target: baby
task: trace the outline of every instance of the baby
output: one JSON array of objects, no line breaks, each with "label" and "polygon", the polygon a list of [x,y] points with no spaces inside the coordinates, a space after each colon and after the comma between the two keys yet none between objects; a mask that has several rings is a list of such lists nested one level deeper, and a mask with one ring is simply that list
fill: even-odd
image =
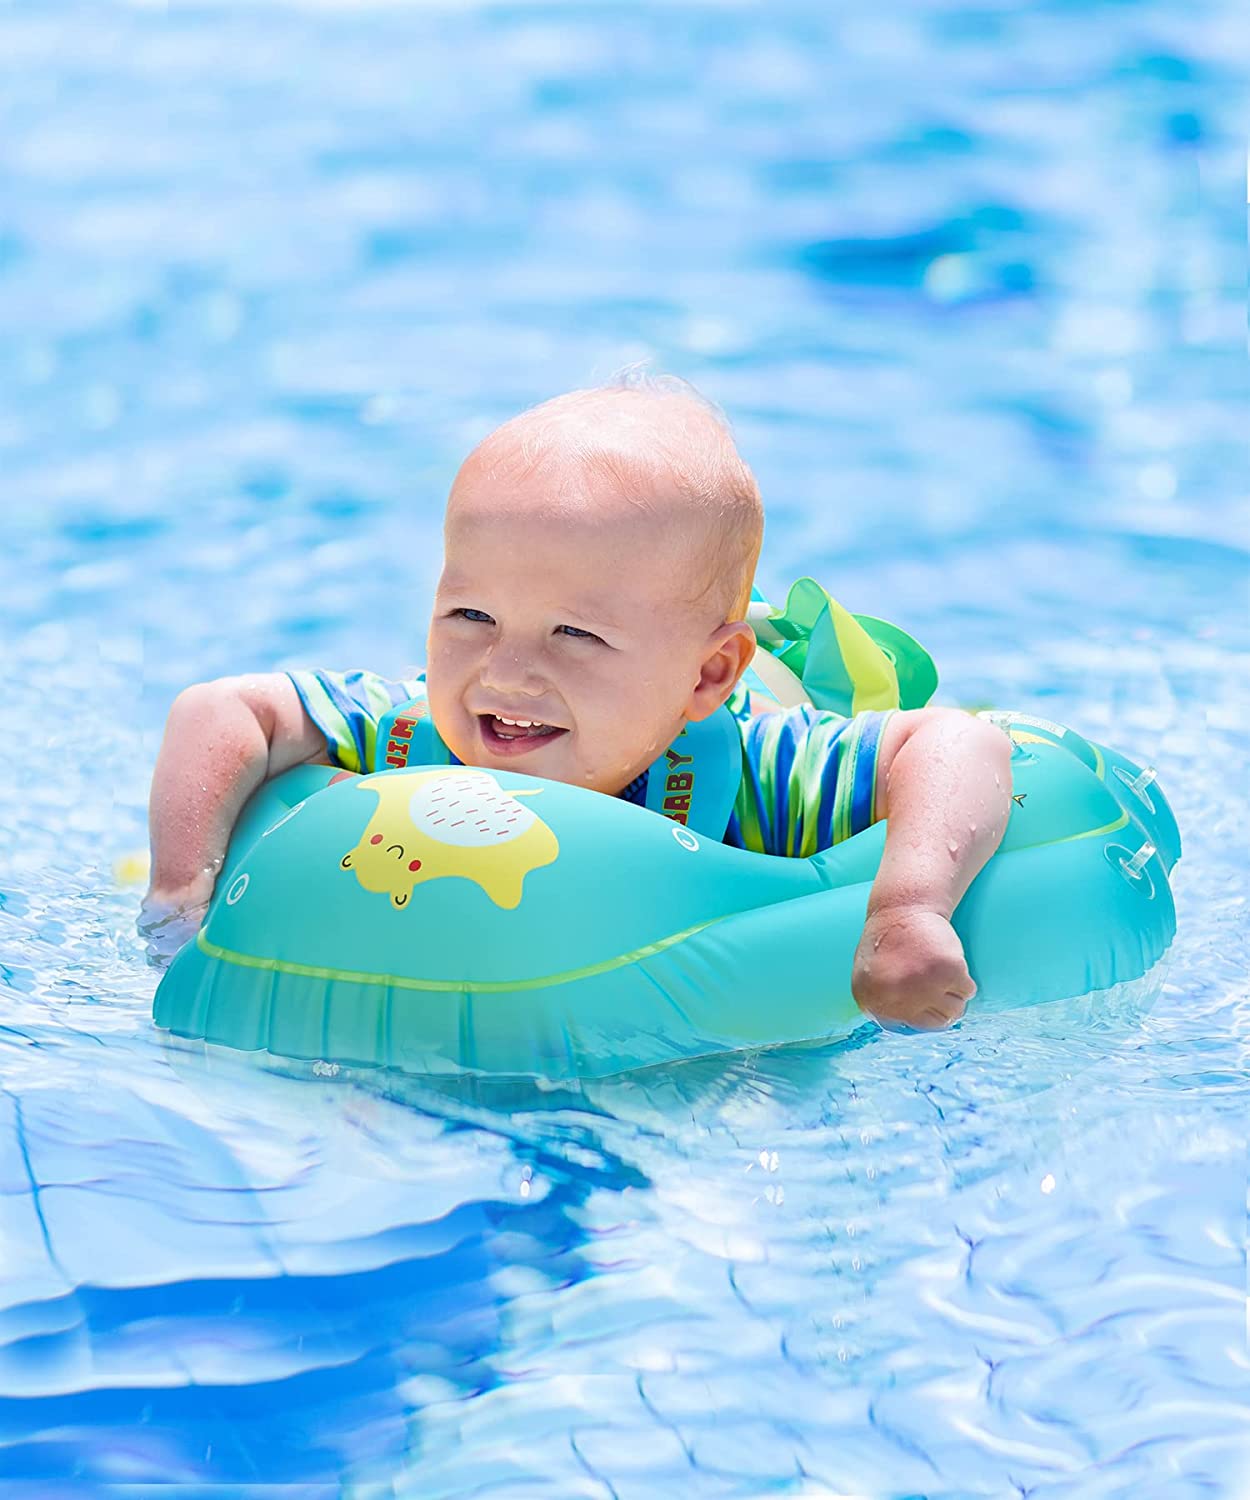
[{"label": "baby", "polygon": [[[743,776],[723,840],[764,854],[808,855],[885,817],[888,835],[853,970],[852,989],[861,1008],[885,1024],[935,1029],[957,1019],[976,990],[949,918],[971,881],[1000,842],[1010,806],[1009,741],[1000,730],[959,710],[937,708],[841,716],[748,701],[739,684],[756,646],[745,617],[764,527],[758,488],[719,415],[682,381],[655,378],[560,396],[503,424],[470,454],[454,480],[445,517],[445,558],[429,632],[425,688],[433,724],[455,761],[496,770],[513,769],[646,803],[646,772],[689,722],[704,720],[732,698],[742,736]],[[263,780],[302,762],[328,763],[356,773],[379,769],[375,730],[385,712],[421,691],[421,682],[392,683],[368,673],[297,672],[221,680],[187,688],[172,705],[149,802],[153,873],[139,923],[153,962],[162,962],[199,926],[241,806]]]}]

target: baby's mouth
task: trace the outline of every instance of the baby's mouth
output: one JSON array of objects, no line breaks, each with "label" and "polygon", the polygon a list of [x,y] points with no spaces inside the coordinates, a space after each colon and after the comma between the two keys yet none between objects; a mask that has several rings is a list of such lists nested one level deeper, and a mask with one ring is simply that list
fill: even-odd
[{"label": "baby's mouth", "polygon": [[530,720],[518,719],[492,714],[479,714],[478,719],[483,740],[488,748],[521,750],[549,740],[568,731],[561,727]]}]

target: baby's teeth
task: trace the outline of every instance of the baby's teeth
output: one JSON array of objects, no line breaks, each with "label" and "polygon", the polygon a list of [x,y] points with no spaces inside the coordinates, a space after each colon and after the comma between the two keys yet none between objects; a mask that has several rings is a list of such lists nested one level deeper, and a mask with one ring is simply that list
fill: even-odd
[{"label": "baby's teeth", "polygon": [[532,721],[513,719],[500,715],[494,715],[500,721],[518,727],[533,727],[536,721]]}]

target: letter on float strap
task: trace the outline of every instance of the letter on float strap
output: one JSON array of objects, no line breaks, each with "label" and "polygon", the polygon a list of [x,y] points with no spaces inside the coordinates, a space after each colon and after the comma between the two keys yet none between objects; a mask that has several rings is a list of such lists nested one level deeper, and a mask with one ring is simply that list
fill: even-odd
[{"label": "letter on float strap", "polygon": [[646,806],[652,811],[686,825],[712,839],[722,839],[737,796],[742,773],[742,740],[737,721],[724,705],[703,721],[687,723],[676,741],[653,763],[648,773]]},{"label": "letter on float strap", "polygon": [[408,765],[443,765],[451,763],[451,754],[437,732],[430,717],[426,697],[420,696],[398,705],[378,721],[375,760],[379,759],[385,750],[385,764],[378,764],[376,769],[399,768]]}]

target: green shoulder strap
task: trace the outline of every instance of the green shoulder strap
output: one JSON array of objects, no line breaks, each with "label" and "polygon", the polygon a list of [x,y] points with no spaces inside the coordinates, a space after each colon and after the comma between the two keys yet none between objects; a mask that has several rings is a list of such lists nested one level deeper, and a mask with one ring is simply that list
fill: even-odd
[{"label": "green shoulder strap", "polygon": [[784,608],[776,610],[754,589],[748,616],[760,648],[751,669],[765,690],[788,706],[808,700],[816,707],[849,716],[864,710],[924,707],[937,687],[938,675],[930,656],[912,637],[898,627],[871,616],[851,614],[811,578],[801,578],[791,587]]}]

